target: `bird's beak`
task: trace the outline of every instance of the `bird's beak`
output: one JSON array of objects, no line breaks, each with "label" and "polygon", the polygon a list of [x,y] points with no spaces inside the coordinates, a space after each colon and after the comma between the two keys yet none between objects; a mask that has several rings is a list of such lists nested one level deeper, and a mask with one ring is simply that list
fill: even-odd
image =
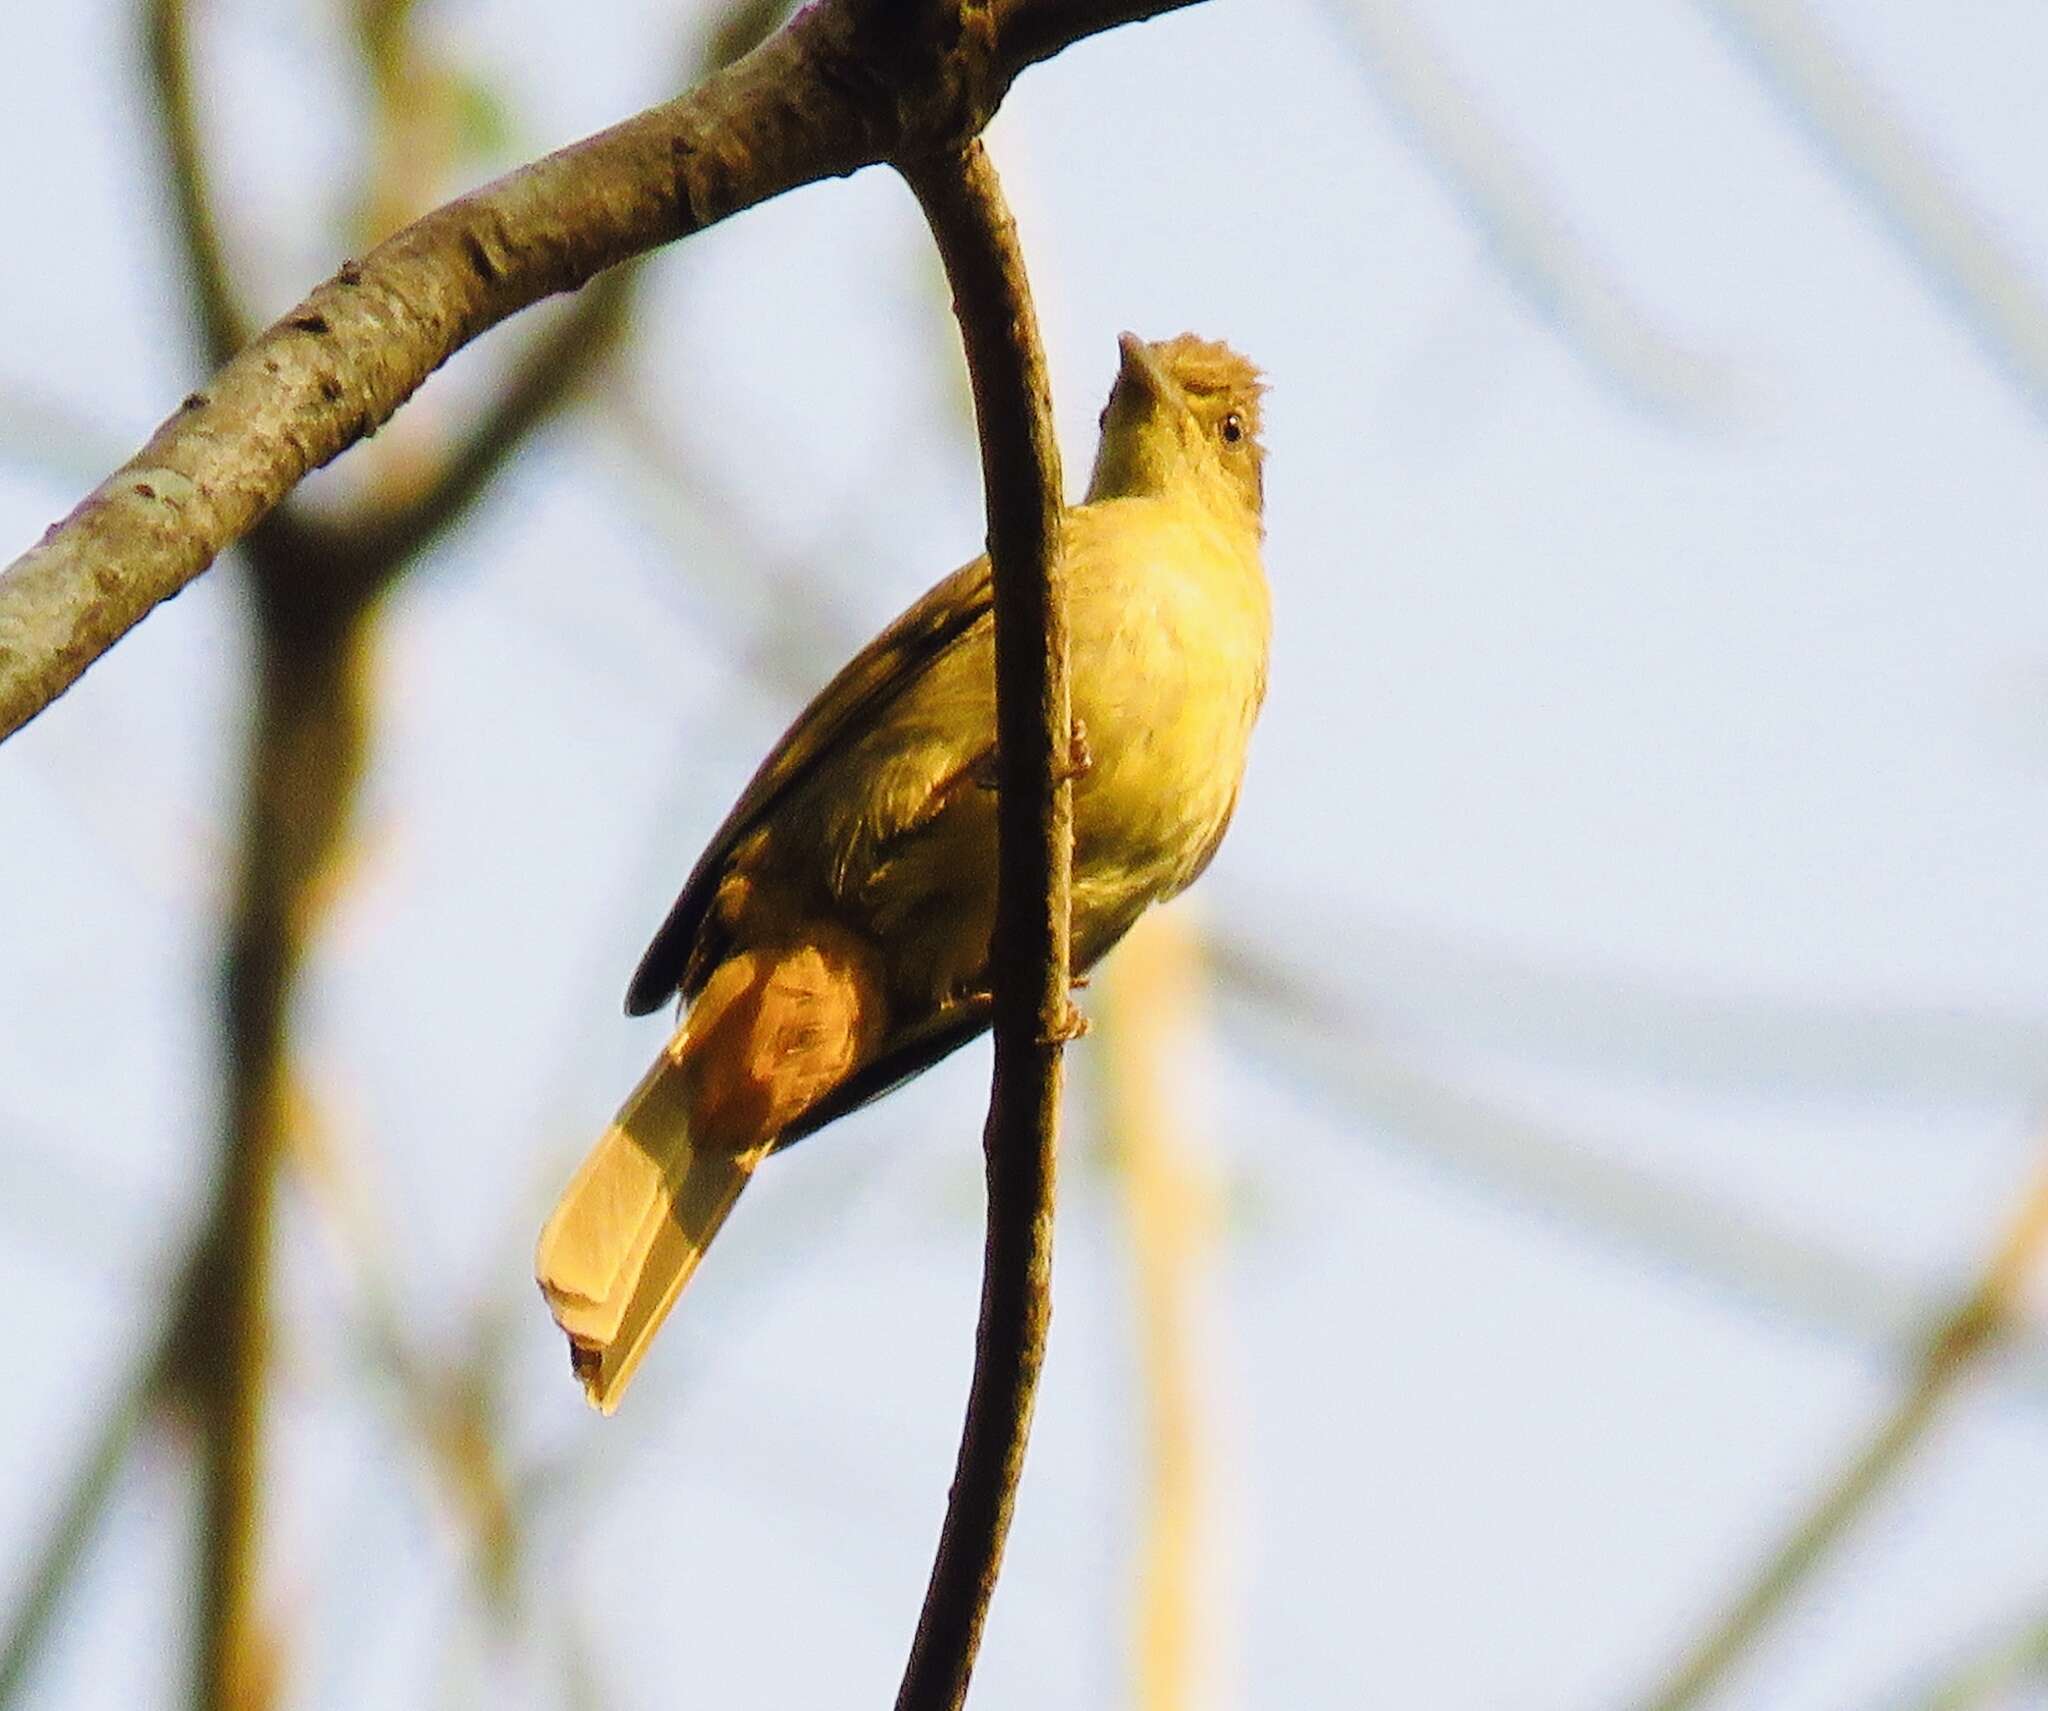
[{"label": "bird's beak", "polygon": [[1118,386],[1131,388],[1154,404],[1162,404],[1175,399],[1177,387],[1148,344],[1133,333],[1127,331],[1119,335],[1121,365]]}]

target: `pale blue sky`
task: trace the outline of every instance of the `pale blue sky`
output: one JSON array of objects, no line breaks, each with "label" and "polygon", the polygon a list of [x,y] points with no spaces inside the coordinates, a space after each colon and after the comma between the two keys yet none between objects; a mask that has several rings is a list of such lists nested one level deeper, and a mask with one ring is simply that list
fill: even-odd
[{"label": "pale blue sky", "polygon": [[[1614,288],[1680,361],[1685,401],[1659,409],[1588,357],[1510,271],[1343,27],[1345,1],[1223,0],[1081,48],[1024,78],[992,135],[1034,264],[1070,478],[1079,486],[1121,329],[1228,337],[1269,371],[1273,688],[1237,826],[1191,909],[1344,996],[1338,1045],[1278,1042],[1223,1000],[1207,1113],[1236,1193],[1209,1305],[1224,1571],[1216,1706],[1612,1707],[1646,1684],[1895,1394],[1900,1373],[1863,1327],[1959,1282],[2031,1167],[2048,1035],[2048,438],[2029,394],[1767,82],[1720,4],[1415,0],[1407,9]],[[561,1609],[574,1613],[615,1704],[885,1704],[907,1643],[951,1462],[976,1292],[980,1051],[798,1150],[767,1173],[614,1423],[586,1418],[527,1270],[546,1196],[657,1043],[617,1002],[644,935],[799,691],[734,667],[734,640],[791,617],[791,597],[756,592],[763,563],[805,569],[803,681],[977,546],[981,507],[940,294],[908,194],[880,171],[806,190],[693,241],[654,274],[632,388],[749,526],[748,550],[661,494],[590,411],[554,426],[394,609],[362,878],[338,913],[301,1007],[307,1071],[343,1141],[368,1150],[422,1336],[445,1341],[486,1302],[504,1309],[516,1445],[571,1454],[589,1485],[543,1536],[524,1662],[457,1644],[463,1570],[342,1325],[348,1287],[314,1218],[291,1214],[276,1574],[293,1626],[295,1704],[357,1707],[553,1693]],[[219,574],[151,619],[0,759],[0,1282],[17,1381],[0,1390],[0,1595],[162,1291],[155,1269],[198,1206],[209,1145],[209,992],[244,638]],[[0,228],[0,540],[24,546],[84,488],[52,407],[125,452],[193,380],[133,31],[123,6],[93,0],[16,19],[0,69]],[[1726,1697],[1747,1708],[1886,1705],[2004,1623],[2048,1612],[2048,1381],[2038,1360],[1970,1388],[1945,1433]],[[975,1705],[1121,1704],[1135,1392],[1126,1253],[1113,1194],[1087,1167],[1084,1044],[1047,1393]],[[2048,14],[2029,4],[1832,3],[1813,10],[2047,298]],[[216,0],[206,38],[228,220],[278,310],[336,261],[349,104],[330,7]],[[1716,1277],[1507,1182],[1436,1085],[1842,1257],[1866,1281],[1814,1302]],[[526,152],[571,139],[661,95],[678,8],[467,1],[426,11],[459,54],[501,80]],[[181,1491],[160,1450],[134,1479],[32,1704],[160,1703],[180,1668]],[[449,414],[510,330],[436,380],[416,409]]]}]

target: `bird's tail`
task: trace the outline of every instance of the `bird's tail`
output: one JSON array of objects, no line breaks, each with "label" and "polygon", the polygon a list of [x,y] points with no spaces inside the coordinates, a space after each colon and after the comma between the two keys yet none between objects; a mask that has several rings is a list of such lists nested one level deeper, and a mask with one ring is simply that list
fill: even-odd
[{"label": "bird's tail", "polygon": [[592,1404],[611,1414],[661,1324],[760,1162],[787,1124],[858,1065],[880,1032],[879,986],[858,946],[815,944],[736,956],[715,970],[684,1021],[579,1168],[540,1234],[535,1273],[554,1316],[571,1343],[572,1366]]},{"label": "bird's tail", "polygon": [[743,1189],[766,1148],[737,1153],[697,1144],[692,1132],[685,1068],[679,1057],[688,1032],[687,1023],[650,1069],[580,1167],[542,1231],[536,1257],[536,1276],[558,1325],[570,1338],[572,1366],[592,1404],[611,1413],[656,1331]]}]

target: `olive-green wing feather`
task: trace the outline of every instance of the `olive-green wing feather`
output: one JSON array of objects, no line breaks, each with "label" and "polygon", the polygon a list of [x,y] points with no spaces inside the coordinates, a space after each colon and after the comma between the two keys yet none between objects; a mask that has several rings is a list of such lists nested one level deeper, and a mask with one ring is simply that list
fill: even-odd
[{"label": "olive-green wing feather", "polygon": [[799,715],[762,764],[708,844],[634,974],[626,998],[627,1013],[640,1016],[659,1008],[680,988],[701,928],[736,845],[769,815],[794,787],[836,758],[850,737],[871,727],[875,717],[962,635],[987,619],[993,603],[989,564],[984,556],[935,585],[849,662]]}]

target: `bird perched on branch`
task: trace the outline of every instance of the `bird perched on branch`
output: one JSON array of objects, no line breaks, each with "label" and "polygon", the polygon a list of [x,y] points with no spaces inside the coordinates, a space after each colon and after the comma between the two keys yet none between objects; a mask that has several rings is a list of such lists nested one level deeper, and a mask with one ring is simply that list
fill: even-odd
[{"label": "bird perched on branch", "polygon": [[[985,556],[939,583],[855,657],[807,707],[770,754],[712,839],[631,980],[626,1009],[643,1015],[682,995],[681,1025],[569,1184],[539,1239],[536,1273],[590,1401],[609,1414],[735,1200],[764,1156],[917,1074],[990,1025],[989,947],[997,885],[991,569]],[[1125,334],[1086,501],[1064,514],[1072,708],[1085,759],[1073,792],[1072,965],[1079,975],[1111,948],[1149,905],[1179,893],[1207,866],[1231,817],[1266,676],[1270,608],[1262,567],[1262,459],[1258,372],[1227,346],[1186,335],[1153,345]]]}]

